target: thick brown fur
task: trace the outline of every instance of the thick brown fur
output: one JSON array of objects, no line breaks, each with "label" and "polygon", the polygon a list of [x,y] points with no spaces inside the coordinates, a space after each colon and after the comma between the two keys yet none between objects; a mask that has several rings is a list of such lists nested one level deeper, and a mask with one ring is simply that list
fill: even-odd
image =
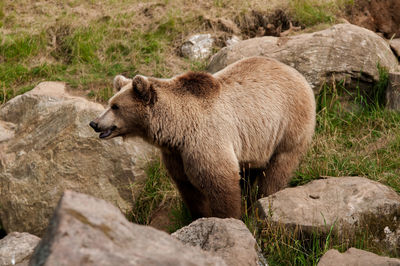
[{"label": "thick brown fur", "polygon": [[177,77],[177,83],[175,88],[177,91],[177,93],[184,93],[188,92],[198,97],[208,97],[213,96],[219,93],[220,87],[219,81],[214,78],[210,74],[201,72],[187,72],[187,73]]},{"label": "thick brown fur", "polygon": [[112,133],[108,138],[119,136],[140,136],[161,149],[164,163],[194,218],[214,216],[239,218],[241,214],[240,169],[246,167],[263,170],[257,180],[259,197],[267,196],[287,186],[292,174],[309,145],[313,136],[315,124],[315,105],[314,94],[304,77],[292,68],[275,60],[262,57],[244,59],[229,66],[214,75],[191,72],[169,79],[159,79],[137,76],[132,80],[117,76],[113,82],[120,91],[109,101],[110,108],[94,121],[101,131],[113,129]]}]

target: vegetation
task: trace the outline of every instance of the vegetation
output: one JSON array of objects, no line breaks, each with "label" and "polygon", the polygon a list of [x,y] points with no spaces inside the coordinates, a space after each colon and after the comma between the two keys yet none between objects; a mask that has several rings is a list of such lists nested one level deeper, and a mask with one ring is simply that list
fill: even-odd
[{"label": "vegetation", "polygon": [[15,96],[31,89],[39,82],[45,80],[56,80],[63,81],[78,94],[87,96],[97,101],[106,101],[111,95],[110,81],[117,73],[132,76],[138,73],[161,77],[171,76],[190,68],[198,69],[205,64],[201,62],[190,62],[180,57],[177,47],[192,31],[215,32],[215,27],[210,27],[208,18],[226,17],[234,20],[238,15],[255,10],[267,12],[279,7],[288,11],[294,22],[307,26],[323,23],[333,23],[336,19],[335,15],[347,5],[351,4],[351,0],[291,0],[284,2],[276,0],[265,3],[261,1],[246,2],[235,0],[204,1],[200,3],[191,2],[189,6],[185,0],[150,2],[137,0],[136,2],[107,0],[97,1],[84,1],[68,0],[56,5],[51,1],[7,1],[0,1],[0,102],[5,102]]},{"label": "vegetation", "polygon": [[[197,2],[184,0],[174,0],[153,2],[143,1],[106,0],[96,1],[70,0],[56,4],[51,1],[7,1],[0,1],[0,104],[31,89],[39,82],[45,80],[65,81],[73,93],[85,96],[97,101],[104,102],[112,95],[111,80],[117,74],[132,76],[137,73],[161,77],[172,76],[188,69],[203,70],[206,62],[191,62],[180,57],[177,51],[178,46],[190,33],[213,31],[207,20],[222,17],[234,20],[238,15],[255,10],[268,12],[278,7],[284,8],[295,22],[306,27],[337,22],[337,15],[348,5],[354,4],[352,0],[313,0],[261,1],[218,0]],[[390,186],[400,193],[400,159],[398,155],[400,148],[400,114],[384,110],[382,100],[387,83],[387,71],[378,65],[381,79],[368,94],[358,90],[349,92],[343,83],[325,85],[317,99],[318,107],[316,134],[309,151],[296,172],[290,185],[294,186],[301,185],[323,176],[364,176]],[[343,244],[334,234],[301,236],[298,231],[272,225],[259,220],[251,204],[255,202],[255,191],[247,186],[244,179],[243,207],[244,211],[242,219],[256,237],[270,265],[315,265],[326,250],[333,247],[343,250],[351,246],[372,250],[378,253],[386,253],[372,242],[368,232],[357,232],[354,241]],[[160,162],[150,163],[147,173],[148,177],[140,188],[133,186],[132,191],[142,191],[136,195],[136,206],[128,216],[132,221],[142,224],[151,224],[156,214],[166,210],[166,218],[171,221],[164,230],[172,232],[190,222],[190,216]]]},{"label": "vegetation", "polygon": [[346,7],[354,4],[354,0],[329,1],[307,0],[293,0],[289,1],[289,8],[290,6],[292,16],[301,24],[307,26],[312,26],[323,23],[327,23],[330,24],[336,21],[337,14],[345,10]]},{"label": "vegetation", "polygon": [[[400,193],[400,159],[397,154],[400,147],[400,114],[383,108],[380,94],[375,94],[375,98],[360,94],[352,96],[353,103],[356,103],[359,109],[355,111],[345,111],[345,105],[341,101],[347,92],[342,83],[324,87],[317,99],[318,103],[317,124],[316,133],[311,147],[307,155],[296,172],[291,184],[293,186],[301,185],[324,176],[363,176],[384,183]],[[321,257],[328,249],[335,248],[341,251],[346,251],[350,246],[371,251],[375,253],[399,257],[398,253],[394,252],[390,253],[372,238],[378,233],[374,225],[374,217],[368,217],[359,229],[346,236],[352,240],[346,241],[330,232],[326,235],[315,233],[311,235],[302,235],[298,228],[291,230],[279,225],[274,225],[264,221],[257,227],[262,229],[256,234],[270,265],[316,265]],[[376,86],[387,83],[387,72],[381,68],[381,80]]]},{"label": "vegetation", "polygon": [[136,196],[135,205],[131,213],[129,213],[128,218],[135,223],[146,225],[150,225],[154,214],[161,210],[166,210],[168,215],[161,218],[171,220],[167,227],[160,228],[172,233],[173,232],[182,227],[189,224],[192,220],[188,210],[182,201],[177,190],[172,183],[165,169],[159,161],[153,161],[148,166],[146,174],[147,174],[147,178],[144,183],[132,188],[134,195],[136,190],[141,192]]}]

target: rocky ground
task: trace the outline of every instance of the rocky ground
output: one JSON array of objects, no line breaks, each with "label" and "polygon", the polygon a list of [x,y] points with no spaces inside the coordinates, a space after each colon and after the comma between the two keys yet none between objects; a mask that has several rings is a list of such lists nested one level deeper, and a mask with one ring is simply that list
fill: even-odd
[{"label": "rocky ground", "polygon": [[[355,5],[330,9],[325,14],[338,22],[335,14],[341,14],[348,20],[336,25],[323,25],[323,31],[306,23],[310,18],[300,15],[299,8],[286,12],[275,2],[267,9],[236,13],[221,0],[221,6],[217,6],[197,24],[195,33],[185,28],[184,34],[164,39],[176,30],[172,24],[156,24],[164,31],[147,33],[137,38],[148,38],[143,47],[115,46],[135,63],[137,68],[129,70],[125,61],[106,49],[101,49],[87,58],[74,59],[76,47],[61,58],[59,52],[69,51],[60,37],[63,29],[50,26],[46,32],[54,35],[54,43],[45,54],[26,55],[24,63],[19,61],[3,36],[0,51],[0,81],[6,87],[19,88],[12,90],[3,89],[0,110],[0,219],[4,236],[0,241],[0,265],[42,265],[53,265],[62,262],[68,265],[260,265],[266,264],[325,265],[400,265],[400,255],[400,163],[398,159],[400,111],[399,59],[400,51],[395,1],[356,1]],[[270,56],[294,67],[305,76],[314,89],[319,107],[317,131],[313,146],[295,176],[291,187],[253,203],[245,212],[242,220],[212,218],[183,222],[184,208],[173,209],[166,202],[181,206],[176,191],[158,177],[163,174],[158,164],[152,164],[152,171],[148,171],[149,162],[157,157],[157,151],[140,140],[123,141],[116,139],[106,142],[98,141],[88,126],[89,121],[105,108],[95,101],[103,101],[111,95],[104,79],[115,74],[144,72],[161,76],[167,76],[189,68],[215,72],[244,57],[254,55]],[[172,1],[166,4],[142,3],[125,12],[140,13],[138,20],[151,28],[152,20],[179,3]],[[73,26],[82,25],[79,16],[85,15],[89,23],[100,26],[103,18],[113,24],[117,22],[106,16],[104,8],[88,11],[86,4],[67,4],[66,12],[79,15]],[[84,60],[96,58],[110,70],[107,55],[121,61],[121,66],[106,74],[100,67],[88,69]],[[65,73],[54,69],[35,69],[30,64],[40,57],[45,59],[47,68],[59,58],[67,68]],[[5,7],[19,14],[19,21],[26,29],[35,24],[22,8],[6,3]],[[10,16],[0,14],[5,23],[0,32],[11,39]],[[42,13],[47,3],[39,2],[33,6],[45,26],[48,21]],[[12,75],[24,77],[24,72],[13,72],[15,64],[24,64],[30,77],[11,79]],[[167,49],[149,53],[141,49],[170,42]],[[63,82],[43,82],[23,94],[26,84],[34,83],[44,78]],[[190,223],[171,235],[149,227],[136,224],[131,221],[152,225],[165,231],[172,231]],[[139,50],[148,58],[143,61],[123,49]],[[166,50],[173,54],[171,62],[164,64]],[[78,76],[88,77],[88,81],[73,81]],[[199,10],[207,10],[211,4],[200,4]],[[180,220],[173,230],[168,229],[175,219]],[[56,17],[59,9],[50,9],[50,13]],[[82,91],[82,83],[93,89]],[[170,217],[175,210],[179,216]],[[15,54],[25,54],[17,49]],[[92,75],[99,70],[99,77]],[[161,52],[163,60],[157,59]]]}]

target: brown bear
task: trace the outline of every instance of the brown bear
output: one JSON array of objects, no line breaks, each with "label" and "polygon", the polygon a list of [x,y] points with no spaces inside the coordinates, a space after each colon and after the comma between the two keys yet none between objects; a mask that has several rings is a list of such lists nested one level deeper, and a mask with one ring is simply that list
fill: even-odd
[{"label": "brown bear", "polygon": [[259,197],[270,195],[285,187],[288,183],[294,170],[298,166],[300,158],[306,151],[311,141],[315,126],[315,101],[313,91],[303,76],[294,69],[273,59],[262,57],[252,57],[235,62],[214,75],[198,72],[190,72],[168,79],[160,79],[138,75],[131,80],[119,75],[114,79],[114,85],[119,91],[109,101],[109,107],[89,125],[97,132],[100,132],[100,138],[107,139],[119,136],[127,137],[138,136],[160,148],[165,166],[194,218],[215,216],[241,218],[241,208],[240,169],[248,167],[264,171],[257,179]]}]

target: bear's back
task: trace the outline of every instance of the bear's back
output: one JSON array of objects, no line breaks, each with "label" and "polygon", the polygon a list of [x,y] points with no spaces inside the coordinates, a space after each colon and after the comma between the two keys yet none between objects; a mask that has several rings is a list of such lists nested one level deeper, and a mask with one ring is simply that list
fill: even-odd
[{"label": "bear's back", "polygon": [[225,124],[233,143],[236,155],[243,161],[248,161],[259,157],[261,162],[270,157],[273,151],[283,138],[292,138],[296,135],[310,135],[315,125],[315,103],[313,91],[303,76],[294,69],[273,59],[262,57],[254,57],[241,60],[213,75],[221,84],[221,90],[214,108],[216,124]]}]

